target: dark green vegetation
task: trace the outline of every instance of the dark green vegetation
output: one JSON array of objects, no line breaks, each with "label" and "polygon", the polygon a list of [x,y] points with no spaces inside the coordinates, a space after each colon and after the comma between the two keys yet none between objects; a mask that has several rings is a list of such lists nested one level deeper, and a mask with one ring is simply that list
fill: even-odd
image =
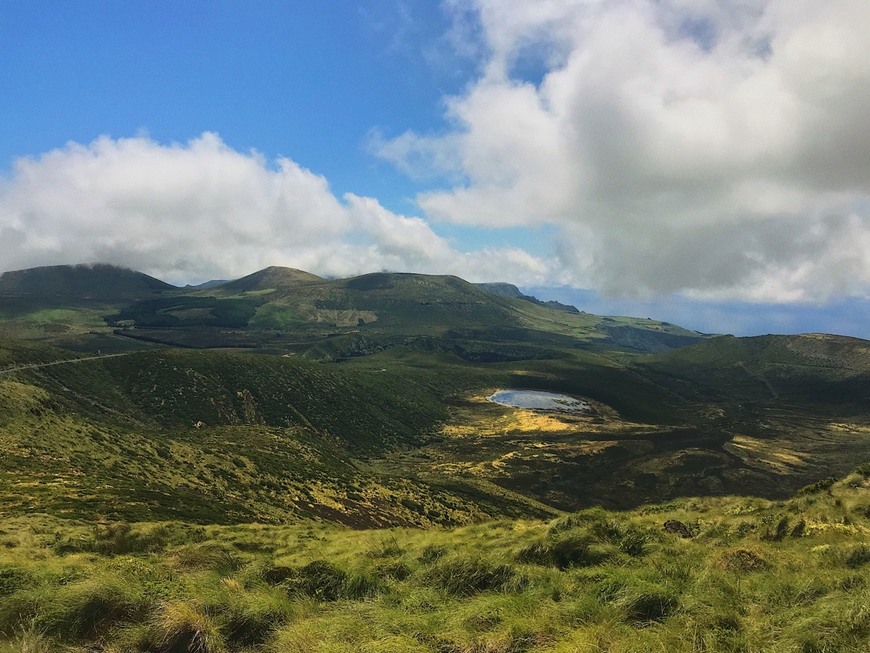
[{"label": "dark green vegetation", "polygon": [[[0,276],[0,512],[8,550],[0,556],[0,637],[12,650],[135,651],[325,651],[862,650],[867,637],[868,483],[863,472],[836,483],[870,455],[870,342],[835,336],[710,337],[647,319],[599,317],[525,297],[504,284],[477,287],[454,277],[377,273],[343,281],[276,267],[209,288],[173,288],[139,273],[97,267],[40,269]],[[592,415],[545,413],[494,405],[484,397],[506,387],[557,391],[585,399],[595,408]],[[665,534],[661,525],[672,518],[682,525]]]}]

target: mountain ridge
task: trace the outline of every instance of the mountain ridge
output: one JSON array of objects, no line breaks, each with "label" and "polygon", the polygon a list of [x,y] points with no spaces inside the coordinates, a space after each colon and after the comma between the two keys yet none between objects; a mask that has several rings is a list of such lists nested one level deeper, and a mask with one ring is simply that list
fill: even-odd
[{"label": "mountain ridge", "polygon": [[47,297],[79,295],[85,298],[103,299],[108,298],[124,298],[139,294],[158,293],[177,289],[176,287],[152,276],[125,267],[98,263],[89,264],[45,266],[4,272],[0,275],[0,295]]}]

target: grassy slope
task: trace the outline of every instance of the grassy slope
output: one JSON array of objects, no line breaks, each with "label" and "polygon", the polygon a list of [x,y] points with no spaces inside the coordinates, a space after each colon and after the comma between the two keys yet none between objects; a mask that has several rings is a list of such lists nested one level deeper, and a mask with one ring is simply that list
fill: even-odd
[{"label": "grassy slope", "polygon": [[[0,461],[0,494],[4,516],[36,511],[86,518],[141,519],[184,519],[200,523],[269,522],[315,518],[363,527],[391,524],[459,523],[503,513],[508,515],[553,514],[552,510],[501,491],[494,496],[460,483],[429,483],[373,469],[359,460],[401,446],[412,446],[446,416],[445,398],[477,382],[473,370],[442,364],[436,371],[407,364],[393,369],[323,365],[298,359],[225,353],[176,350],[134,354],[23,370],[0,376],[0,442],[6,454]],[[16,350],[19,358],[52,356],[52,349],[30,346]]]},{"label": "grassy slope", "polygon": [[[828,481],[782,503],[745,498],[693,499],[616,515],[596,508],[551,521],[494,521],[448,530],[350,531],[319,525],[192,527],[176,523],[87,525],[40,516],[4,521],[0,535],[0,652],[169,651],[326,652],[364,651],[476,653],[612,651],[865,651],[870,644],[870,468],[836,482]],[[662,524],[675,519],[691,538],[665,532]]]},{"label": "grassy slope", "polygon": [[[494,514],[533,515],[597,504],[623,508],[674,497],[749,492],[773,499],[830,473],[843,473],[870,453],[870,431],[864,410],[853,402],[806,405],[780,388],[778,399],[746,402],[746,378],[763,398],[764,382],[752,376],[759,357],[737,365],[700,368],[738,375],[743,382],[717,388],[694,383],[694,371],[660,367],[668,358],[657,359],[655,369],[590,352],[562,350],[558,358],[472,364],[453,354],[420,351],[418,342],[340,364],[317,364],[298,358],[200,351],[165,350],[24,370],[0,376],[0,436],[9,455],[0,461],[0,487],[7,516],[34,509],[74,516],[134,519],[186,519],[198,522],[272,521],[315,517],[355,525],[455,523]],[[498,407],[476,399],[493,389],[506,386],[553,390],[590,398],[601,408],[594,418],[539,423],[523,411]],[[11,361],[47,361],[64,352],[32,345],[0,349],[0,356]],[[851,377],[817,377],[814,388],[824,396],[848,381],[847,398],[864,388],[858,371]],[[695,366],[700,352],[688,356]]]}]

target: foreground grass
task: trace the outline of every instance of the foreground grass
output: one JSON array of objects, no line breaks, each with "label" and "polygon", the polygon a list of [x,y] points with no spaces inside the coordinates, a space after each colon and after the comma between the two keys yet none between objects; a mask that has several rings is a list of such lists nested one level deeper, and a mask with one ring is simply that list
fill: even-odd
[{"label": "foreground grass", "polygon": [[315,524],[287,526],[195,526],[179,523],[109,523],[93,526],[45,517],[16,518],[0,525],[0,652],[255,652],[421,651],[465,653],[603,651],[865,651],[870,641],[870,466],[836,483],[822,483],[783,503],[741,498],[690,500],[621,514],[592,509],[547,522],[497,520],[454,529],[357,531]]}]

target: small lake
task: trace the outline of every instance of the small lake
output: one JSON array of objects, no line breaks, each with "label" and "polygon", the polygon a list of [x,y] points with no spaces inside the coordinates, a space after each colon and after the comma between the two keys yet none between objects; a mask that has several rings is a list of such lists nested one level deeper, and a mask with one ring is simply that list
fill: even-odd
[{"label": "small lake", "polygon": [[491,402],[506,406],[539,410],[585,414],[593,412],[591,406],[585,401],[562,394],[543,391],[521,390],[507,389],[498,391],[486,398]]}]

